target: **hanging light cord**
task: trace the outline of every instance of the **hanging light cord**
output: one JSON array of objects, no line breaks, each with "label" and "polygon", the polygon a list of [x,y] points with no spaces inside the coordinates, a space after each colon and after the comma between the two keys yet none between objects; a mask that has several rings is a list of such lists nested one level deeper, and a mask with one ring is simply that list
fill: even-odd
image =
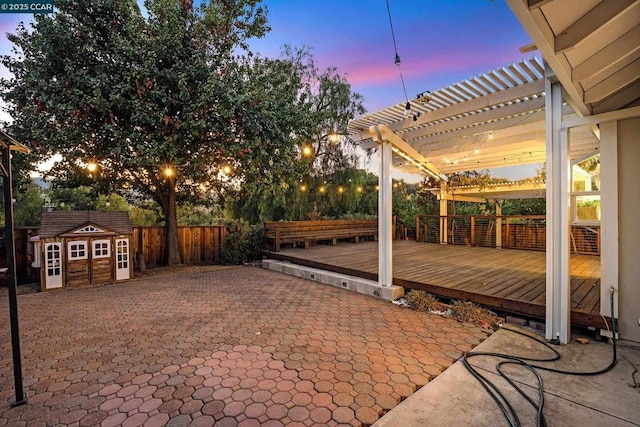
[{"label": "hanging light cord", "polygon": [[401,61],[398,53],[397,46],[394,29],[391,14],[389,3],[389,0],[386,0],[386,4],[387,8],[389,21],[393,43],[395,55],[394,63],[398,67],[405,97],[406,102],[409,103],[405,84],[402,72],[400,68]]}]

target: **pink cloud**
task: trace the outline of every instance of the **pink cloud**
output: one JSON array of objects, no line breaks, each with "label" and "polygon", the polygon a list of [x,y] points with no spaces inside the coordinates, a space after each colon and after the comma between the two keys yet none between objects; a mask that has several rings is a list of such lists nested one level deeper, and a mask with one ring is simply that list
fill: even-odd
[{"label": "pink cloud", "polygon": [[[517,60],[521,57],[516,46],[494,47],[496,46],[475,46],[467,45],[452,51],[443,51],[432,54],[426,54],[407,59],[402,62],[401,69],[405,79],[415,79],[426,80],[444,74],[457,74],[463,72],[469,73],[465,78],[490,70]],[[379,53],[375,56],[356,48],[355,50],[343,50],[319,57],[318,63],[322,64],[331,60],[341,73],[346,74],[348,79],[352,84],[367,85],[385,85],[398,79],[398,70],[390,57],[386,62]]]}]

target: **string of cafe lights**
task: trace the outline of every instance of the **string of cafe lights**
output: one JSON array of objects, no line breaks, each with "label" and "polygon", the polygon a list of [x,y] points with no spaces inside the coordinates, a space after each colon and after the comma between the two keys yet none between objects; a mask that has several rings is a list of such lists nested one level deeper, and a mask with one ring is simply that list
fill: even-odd
[{"label": "string of cafe lights", "polygon": [[[442,164],[440,170],[442,173],[450,165],[456,165],[461,161],[468,161],[472,155],[478,155],[481,149],[485,143],[493,138],[493,131],[486,133],[485,138],[470,151],[460,159],[452,159],[446,158]],[[495,159],[501,159],[505,163],[507,160],[520,159],[524,157],[530,157],[534,154],[539,153],[536,151],[528,151],[528,152],[513,154],[505,156],[501,155],[496,156]],[[514,127],[524,123],[527,120],[535,113],[543,109],[537,109],[524,113],[522,119],[511,125],[511,127]],[[491,158],[484,160],[492,160]],[[517,116],[511,116],[516,118]]]},{"label": "string of cafe lights", "polygon": [[395,55],[394,59],[394,63],[398,69],[401,81],[406,103],[405,110],[405,114],[409,114],[411,109],[411,105],[408,98],[406,87],[401,67],[401,61],[400,57],[398,53],[397,45],[395,35],[389,2],[389,0],[386,0],[386,3],[391,33]]},{"label": "string of cafe lights", "polygon": [[[327,183],[326,181],[322,184],[313,187],[302,181],[299,182],[297,186],[297,190],[302,193],[316,193],[320,195],[327,195],[334,192],[340,195],[352,193],[362,194],[372,190],[375,191],[379,191],[379,185],[359,185],[353,186],[352,180],[350,178],[348,184]],[[400,180],[393,183],[392,187],[395,189],[399,189],[405,185],[404,181]]]}]

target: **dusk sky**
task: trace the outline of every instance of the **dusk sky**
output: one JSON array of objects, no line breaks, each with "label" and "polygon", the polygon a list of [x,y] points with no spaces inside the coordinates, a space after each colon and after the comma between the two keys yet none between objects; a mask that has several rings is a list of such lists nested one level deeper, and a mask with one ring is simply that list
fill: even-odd
[{"label": "dusk sky", "polygon": [[[409,99],[426,90],[433,91],[470,77],[530,56],[520,54],[519,48],[532,42],[503,0],[389,0],[401,66]],[[385,0],[269,0],[264,2],[268,9],[268,21],[272,30],[263,38],[251,41],[251,48],[265,56],[279,56],[283,46],[289,44],[295,47],[309,46],[320,69],[335,66],[341,74],[346,75],[354,91],[363,95],[365,107],[369,113],[405,101],[398,68],[394,64],[394,49]],[[16,14],[0,14],[1,45],[0,54],[10,53],[10,45],[4,34],[15,31],[19,21],[29,21],[32,15]],[[6,77],[7,71],[0,67],[0,74]]]},{"label": "dusk sky", "polygon": [[[441,0],[421,1],[389,0],[398,50],[409,99],[426,90],[434,90],[521,59],[519,48],[532,42],[503,0]],[[253,48],[268,56],[277,56],[284,44],[311,47],[320,69],[336,66],[341,74],[346,74],[354,89],[365,97],[365,107],[371,112],[405,101],[398,69],[394,64],[394,50],[385,0],[331,0],[315,1],[293,0],[271,0],[265,2],[272,31],[264,38],[252,43]]]}]

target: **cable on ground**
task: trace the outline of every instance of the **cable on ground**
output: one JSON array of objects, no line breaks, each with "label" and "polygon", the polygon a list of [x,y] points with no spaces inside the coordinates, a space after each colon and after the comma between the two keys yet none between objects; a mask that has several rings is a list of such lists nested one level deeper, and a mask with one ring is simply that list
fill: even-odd
[{"label": "cable on ground", "polygon": [[[611,340],[613,349],[612,360],[607,367],[594,371],[571,371],[534,364],[528,362],[551,362],[559,360],[561,356],[559,352],[546,342],[536,337],[520,331],[503,327],[504,330],[526,337],[535,341],[551,351],[553,355],[545,358],[538,358],[519,356],[493,352],[469,352],[462,357],[462,364],[481,385],[494,401],[510,426],[517,427],[521,425],[517,414],[512,404],[496,384],[480,373],[476,367],[470,364],[469,359],[479,356],[489,356],[504,359],[495,365],[499,375],[509,383],[536,411],[536,426],[541,427],[546,427],[546,421],[543,413],[544,401],[544,385],[543,380],[538,370],[577,376],[590,376],[599,375],[609,371],[617,364],[616,330],[613,306],[613,290],[610,295],[612,327]],[[538,395],[536,401],[527,395],[523,389],[514,382],[502,368],[506,365],[520,365],[535,376],[537,384]]]}]

